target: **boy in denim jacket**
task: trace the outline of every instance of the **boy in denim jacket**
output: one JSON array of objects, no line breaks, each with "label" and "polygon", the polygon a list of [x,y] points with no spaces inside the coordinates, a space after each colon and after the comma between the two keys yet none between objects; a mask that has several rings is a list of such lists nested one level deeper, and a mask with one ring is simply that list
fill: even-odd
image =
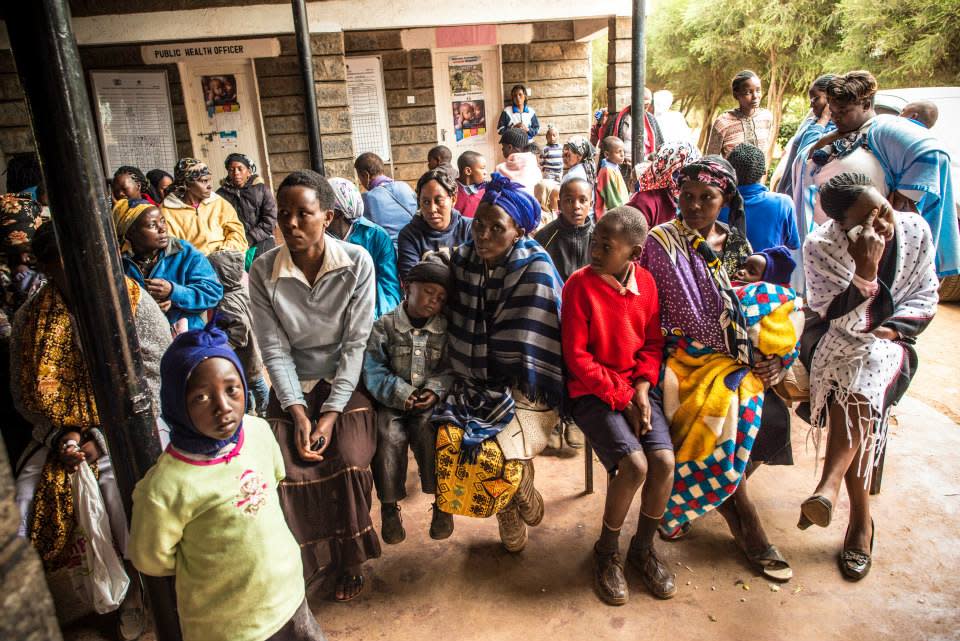
[{"label": "boy in denim jacket", "polygon": [[[374,481],[381,504],[381,538],[388,544],[400,543],[405,537],[397,503],[406,496],[404,485],[407,473],[408,445],[412,448],[418,466],[422,491],[433,496],[436,492],[435,449],[436,429],[430,421],[433,407],[443,396],[450,383],[446,351],[447,320],[443,313],[450,283],[450,267],[434,254],[409,270],[404,281],[405,300],[391,312],[383,316],[374,323],[365,355],[363,374],[366,387],[379,404],[377,416],[378,446],[373,461]],[[438,510],[435,504],[429,533],[432,539],[446,539],[453,531],[452,515]]]}]

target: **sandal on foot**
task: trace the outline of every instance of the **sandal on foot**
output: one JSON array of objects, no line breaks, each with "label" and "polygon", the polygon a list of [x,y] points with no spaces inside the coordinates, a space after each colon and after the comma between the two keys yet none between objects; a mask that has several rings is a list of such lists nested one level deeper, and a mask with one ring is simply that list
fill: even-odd
[{"label": "sandal on foot", "polygon": [[658,527],[658,533],[661,539],[665,541],[676,541],[683,538],[688,535],[692,528],[692,524],[688,521],[672,530],[663,525]]},{"label": "sandal on foot", "polygon": [[[337,580],[334,595],[334,600],[341,603],[346,603],[356,598],[362,594],[365,586],[365,579],[363,575],[357,575],[343,574]],[[344,595],[342,598],[340,594]]]},{"label": "sandal on foot", "polygon": [[[830,525],[832,518],[833,503],[823,495],[812,495],[801,504],[801,511],[802,517],[798,523],[798,527],[805,523],[804,518],[811,523],[825,528]],[[800,529],[806,529],[804,526]]]},{"label": "sandal on foot", "polygon": [[753,553],[743,550],[750,563],[765,577],[774,581],[781,582],[786,582],[793,578],[793,573],[792,569],[785,559],[774,545],[770,545],[767,549],[757,553]]}]

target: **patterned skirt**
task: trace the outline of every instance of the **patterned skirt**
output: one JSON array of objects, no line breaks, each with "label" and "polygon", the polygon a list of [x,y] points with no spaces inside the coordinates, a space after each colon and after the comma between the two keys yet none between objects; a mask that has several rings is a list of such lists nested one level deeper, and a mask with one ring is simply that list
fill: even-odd
[{"label": "patterned skirt", "polygon": [[[334,426],[332,441],[320,462],[305,462],[300,458],[296,445],[295,432],[291,416],[282,410],[275,394],[271,392],[267,415],[283,455],[287,476],[279,485],[280,501],[288,524],[301,549],[305,580],[312,581],[381,555],[381,546],[370,515],[373,476],[370,465],[376,449],[376,430],[374,410],[370,399],[365,390],[360,386],[353,394]],[[305,395],[308,416],[315,417],[330,392],[330,385],[321,381],[311,392]]]}]

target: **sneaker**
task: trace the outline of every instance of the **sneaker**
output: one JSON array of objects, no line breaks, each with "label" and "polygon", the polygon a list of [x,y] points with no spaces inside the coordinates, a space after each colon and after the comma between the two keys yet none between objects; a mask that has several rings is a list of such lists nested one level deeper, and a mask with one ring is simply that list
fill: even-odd
[{"label": "sneaker", "polygon": [[646,587],[654,596],[660,599],[669,599],[676,595],[677,589],[674,576],[669,570],[666,564],[658,558],[652,546],[641,548],[635,545],[635,541],[631,541],[631,545],[627,555],[627,561],[633,568],[639,572]]},{"label": "sneaker", "polygon": [[548,449],[558,450],[562,449],[563,441],[561,430],[563,428],[559,425],[552,430],[548,437],[547,444]]},{"label": "sneaker", "polygon": [[434,502],[431,509],[433,510],[429,534],[432,539],[438,540],[442,540],[451,536],[454,529],[453,515],[439,509]]},{"label": "sneaker", "polygon": [[395,504],[381,504],[381,537],[385,544],[397,544],[401,542],[405,539],[405,533],[400,515],[400,508]]},{"label": "sneaker", "polygon": [[581,449],[584,445],[584,435],[581,429],[574,423],[568,423],[565,427],[565,440],[568,446],[575,449]]},{"label": "sneaker", "polygon": [[501,541],[507,551],[514,553],[519,552],[524,549],[528,538],[526,525],[521,518],[518,510],[514,501],[511,501],[506,508],[496,514]]},{"label": "sneaker", "polygon": [[[142,600],[138,595],[132,595],[123,601],[119,608],[119,618],[117,624],[117,636],[122,641],[135,641],[143,635],[146,629],[146,615]],[[135,586],[131,584],[130,591],[136,590],[139,591],[139,585]]]}]

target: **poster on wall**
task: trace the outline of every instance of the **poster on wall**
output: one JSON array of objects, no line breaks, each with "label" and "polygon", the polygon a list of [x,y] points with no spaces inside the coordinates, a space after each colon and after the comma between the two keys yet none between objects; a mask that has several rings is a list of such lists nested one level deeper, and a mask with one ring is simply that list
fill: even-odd
[{"label": "poster on wall", "polygon": [[232,74],[211,76],[201,76],[201,83],[206,107],[209,118],[213,118],[215,113],[224,113],[237,112],[241,109],[238,101],[236,77]]},{"label": "poster on wall", "polygon": [[456,139],[459,142],[466,139],[486,134],[485,100],[453,101],[453,114]]},{"label": "poster on wall", "polygon": [[159,167],[171,173],[178,159],[174,131],[173,115],[166,70],[137,72],[104,70],[89,72],[105,171],[109,177],[122,165],[131,165],[147,170]]},{"label": "poster on wall", "polygon": [[482,62],[480,56],[451,56],[448,61],[454,129],[456,141],[460,143],[471,138],[485,135],[487,130],[484,95],[484,78]]}]

